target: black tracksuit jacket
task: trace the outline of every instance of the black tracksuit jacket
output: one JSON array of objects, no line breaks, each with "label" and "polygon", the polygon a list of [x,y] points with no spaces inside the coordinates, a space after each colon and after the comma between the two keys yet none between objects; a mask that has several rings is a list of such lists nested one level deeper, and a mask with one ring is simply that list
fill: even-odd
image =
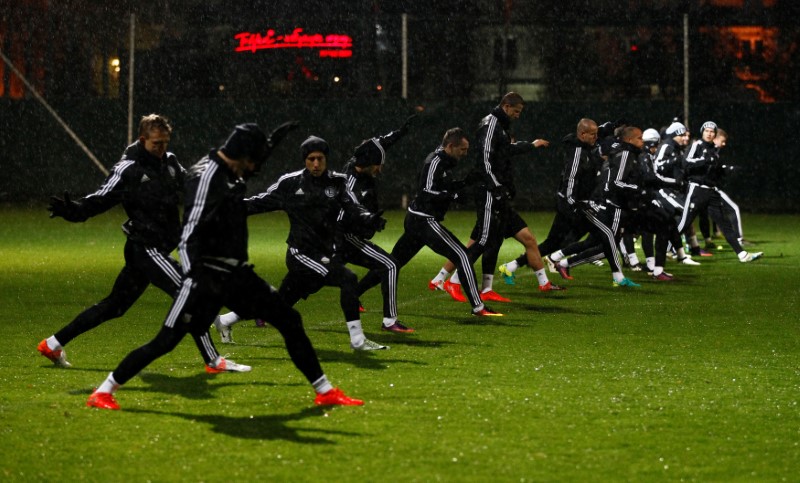
[{"label": "black tracksuit jacket", "polygon": [[686,153],[683,164],[686,179],[690,182],[711,187],[716,187],[720,185],[725,174],[725,170],[721,163],[718,151],[713,142],[706,142],[702,140],[696,140],[689,148]]},{"label": "black tracksuit jacket", "polygon": [[589,200],[597,184],[598,177],[602,168],[603,160],[591,146],[579,140],[576,134],[572,133],[565,136],[562,141],[566,149],[565,164],[561,174],[561,181],[557,193],[558,197],[573,209],[578,209],[578,202]]},{"label": "black tracksuit jacket", "polygon": [[237,177],[218,156],[215,150],[191,167],[187,173],[185,199],[183,235],[179,249],[184,273],[188,274],[193,266],[201,263],[215,265],[217,260],[226,259],[230,262],[244,263],[248,258],[248,243],[247,210],[244,200],[246,185],[244,179]]},{"label": "black tracksuit jacket", "polygon": [[290,219],[290,229],[286,244],[314,257],[332,257],[341,242],[342,233],[337,224],[341,223],[345,231],[355,231],[361,228],[371,213],[359,204],[352,191],[347,188],[346,175],[328,170],[318,177],[312,176],[308,170],[304,169],[282,176],[264,192],[245,200],[250,215],[269,211],[284,210]]},{"label": "black tracksuit jacket", "polygon": [[438,221],[442,221],[449,207],[457,192],[464,187],[464,182],[453,179],[452,171],[457,164],[457,160],[448,155],[440,146],[434,152],[429,154],[424,162],[418,178],[418,187],[415,199],[409,204],[408,212],[422,216],[431,217]]},{"label": "black tracksuit jacket", "polygon": [[173,153],[167,152],[162,159],[156,158],[146,151],[141,142],[137,141],[126,148],[120,161],[113,166],[111,172],[98,190],[77,201],[74,214],[69,221],[82,221],[104,212],[121,203],[128,217],[122,226],[122,230],[131,240],[169,252],[176,248],[180,239],[181,226],[179,212],[180,194],[184,189],[184,179],[186,171],[180,164]]},{"label": "black tracksuit jacket", "polygon": [[474,173],[481,181],[482,186],[485,190],[492,191],[501,186],[506,188],[512,200],[516,193],[514,181],[513,156],[532,152],[535,148],[531,142],[523,141],[512,142],[508,132],[510,125],[510,119],[500,106],[496,106],[479,124],[476,136],[478,151]]}]

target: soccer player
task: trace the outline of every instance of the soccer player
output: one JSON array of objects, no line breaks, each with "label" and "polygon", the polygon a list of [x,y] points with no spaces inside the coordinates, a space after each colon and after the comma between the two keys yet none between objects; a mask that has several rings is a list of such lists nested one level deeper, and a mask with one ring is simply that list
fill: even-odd
[{"label": "soccer player", "polygon": [[115,369],[88,399],[87,406],[105,409],[120,409],[114,395],[115,391],[156,359],[172,351],[187,333],[202,334],[206,332],[221,308],[226,305],[247,318],[260,318],[270,323],[281,333],[292,361],[312,385],[317,394],[315,401],[316,405],[362,405],[363,401],[349,398],[340,390],[333,387],[323,372],[313,347],[304,330],[301,316],[284,301],[270,284],[256,275],[251,265],[247,263],[247,209],[243,199],[246,188],[246,180],[259,170],[273,148],[291,125],[275,130],[269,140],[255,123],[237,125],[221,148],[213,150],[190,169],[186,178],[185,213],[179,248],[185,278],[161,329],[154,339],[128,354]]},{"label": "soccer player", "polygon": [[[581,209],[586,205],[597,183],[603,161],[596,148],[598,133],[597,123],[593,119],[583,118],[577,124],[576,131],[565,136],[562,140],[565,149],[564,162],[559,187],[556,193],[557,203],[556,213],[546,240],[539,244],[540,253],[551,254],[577,241],[591,230],[588,222],[581,214]],[[522,266],[527,266],[527,256],[523,254],[516,259],[500,266],[500,272],[508,284],[513,284],[516,270]],[[543,260],[552,264],[564,257],[556,255],[553,261],[546,255]],[[552,270],[556,271],[555,265]]]},{"label": "soccer player", "polygon": [[720,162],[719,152],[713,141],[717,132],[717,127],[714,122],[708,121],[701,126],[701,138],[691,145],[684,159],[684,170],[689,183],[688,191],[681,220],[678,227],[679,231],[691,225],[699,210],[707,209],[711,218],[720,228],[729,244],[737,254],[739,261],[745,263],[750,262],[761,257],[763,252],[748,253],[741,245],[738,217],[738,207],[719,186],[725,174],[726,167]]},{"label": "soccer player", "polygon": [[[590,239],[599,241],[601,245],[584,250],[568,262],[564,259],[559,262],[559,266],[564,267],[574,266],[594,260],[601,256],[606,257],[612,272],[612,286],[617,287],[637,287],[641,286],[624,276],[620,262],[618,243],[623,210],[630,211],[641,205],[642,199],[641,170],[638,164],[640,151],[644,144],[641,129],[630,124],[619,129],[618,142],[612,144],[609,153],[608,165],[603,167],[598,184],[592,198],[582,212],[591,225]],[[561,275],[568,278],[568,269]]]},{"label": "soccer player", "polygon": [[[98,303],[80,313],[74,320],[38,345],[38,351],[59,366],[70,367],[64,347],[75,338],[109,320],[120,317],[138,300],[150,283],[174,297],[180,287],[181,271],[177,261],[169,254],[177,247],[180,236],[180,222],[178,208],[183,187],[185,171],[173,153],[167,150],[172,130],[170,123],[165,117],[157,114],[143,116],[139,125],[139,139],[128,147],[103,184],[97,191],[77,201],[71,200],[67,192],[63,198],[52,197],[50,207],[51,217],[60,217],[72,222],[82,222],[121,203],[128,217],[121,228],[127,238],[124,250],[125,265],[120,272],[109,295]],[[225,371],[246,372],[252,368],[220,357],[206,331],[192,334],[206,364],[206,371],[213,373]]]},{"label": "soccer player", "polygon": [[[483,304],[478,291],[474,271],[464,246],[448,229],[441,224],[452,201],[458,198],[458,191],[464,187],[464,182],[453,180],[452,171],[460,160],[468,154],[469,142],[462,128],[451,128],[445,134],[440,146],[426,157],[419,176],[417,193],[408,208],[404,223],[404,232],[393,248],[391,253],[400,268],[404,266],[425,246],[450,260],[454,260],[461,279],[467,286],[466,296],[472,307],[472,314],[476,316],[502,316]],[[359,295],[381,282],[380,270],[371,269],[359,283]]]},{"label": "soccer player", "polygon": [[359,204],[353,192],[348,188],[346,175],[327,169],[329,146],[324,139],[311,135],[300,145],[300,152],[305,164],[305,169],[286,174],[265,191],[246,200],[249,215],[278,210],[284,210],[289,217],[290,227],[286,260],[288,272],[280,285],[279,295],[291,306],[317,292],[324,286],[340,287],[340,303],[350,336],[350,347],[359,351],[383,350],[388,347],[367,339],[363,331],[359,313],[358,278],[346,265],[337,251],[343,225],[348,232],[356,228],[379,231],[384,228],[386,221],[377,213],[372,213]]},{"label": "soccer player", "polygon": [[[413,333],[414,329],[408,327],[398,320],[397,305],[397,291],[398,269],[396,260],[382,248],[370,241],[376,232],[372,228],[357,225],[344,228],[343,241],[340,252],[344,262],[371,269],[379,270],[382,274],[381,288],[383,301],[383,315],[382,330],[397,333]],[[365,140],[356,148],[353,156],[342,169],[347,178],[347,187],[352,191],[359,203],[373,213],[383,212],[379,208],[376,178],[380,175],[386,156],[386,150],[399,140],[408,130],[416,115],[408,118],[402,127],[385,135]]]},{"label": "soccer player", "polygon": [[[541,291],[545,292],[564,289],[549,282],[535,236],[513,206],[516,189],[514,181],[513,156],[530,153],[535,149],[549,146],[549,140],[537,139],[532,142],[524,141],[513,141],[509,131],[511,122],[519,118],[524,108],[524,99],[517,93],[509,91],[481,122],[476,136],[479,154],[472,174],[480,181],[480,187],[476,194],[476,222],[471,234],[468,252],[472,264],[482,257],[483,280],[481,294],[483,300],[510,301],[495,292],[492,288],[494,273],[500,248],[504,239],[513,237],[524,246],[528,265],[535,270]],[[429,284],[429,289],[443,288],[456,300],[464,300],[461,292],[458,272],[453,276],[448,284],[443,283],[444,279],[452,269],[452,265],[446,264]]]}]

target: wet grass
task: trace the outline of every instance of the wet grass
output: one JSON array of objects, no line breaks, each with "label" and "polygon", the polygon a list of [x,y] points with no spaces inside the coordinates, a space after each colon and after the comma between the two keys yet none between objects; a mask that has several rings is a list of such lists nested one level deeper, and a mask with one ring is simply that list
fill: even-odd
[{"label": "wet grass", "polygon": [[[580,266],[566,293],[544,295],[535,290],[533,273],[522,270],[514,287],[497,280],[494,287],[514,302],[493,305],[507,314],[502,318],[471,319],[467,307],[425,287],[442,261],[426,249],[401,272],[400,318],[418,332],[407,337],[379,332],[381,296],[377,290],[364,296],[364,324],[369,337],[392,346],[388,352],[352,354],[334,290],[326,289],[298,305],[328,376],[348,393],[366,400],[364,408],[314,409],[311,389],[289,361],[276,331],[244,322],[235,328],[236,345],[217,345],[234,360],[254,365],[253,373],[206,376],[195,346],[188,340],[119,390],[120,412],[85,409],[85,397],[128,352],[154,336],[169,306],[169,298],[151,288],[127,314],[80,337],[67,346],[73,369],[57,369],[36,353],[35,344],[70,321],[81,309],[105,297],[122,263],[121,213],[116,211],[79,225],[48,219],[42,210],[0,209],[0,335],[5,344],[0,356],[0,479],[7,481],[59,480],[200,481],[603,481],[795,481],[800,470],[800,329],[798,325],[800,268],[797,216],[745,215],[745,234],[766,257],[751,264],[740,264],[729,250],[701,260],[702,267],[667,266],[677,279],[671,283],[649,282],[641,273],[628,274],[644,286],[635,290],[612,289],[607,267]],[[276,213],[251,220],[251,256],[258,272],[277,286],[284,273],[286,218]],[[388,228],[376,241],[390,249],[402,226],[402,213],[391,213]],[[471,213],[452,213],[445,223],[466,238],[472,219]],[[530,213],[525,216],[541,239],[549,227],[550,213]],[[504,245],[501,261],[518,255],[516,242]]]}]

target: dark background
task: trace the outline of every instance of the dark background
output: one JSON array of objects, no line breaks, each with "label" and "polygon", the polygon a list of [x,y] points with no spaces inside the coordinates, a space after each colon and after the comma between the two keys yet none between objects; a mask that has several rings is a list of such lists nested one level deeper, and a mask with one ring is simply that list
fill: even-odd
[{"label": "dark background", "polygon": [[[702,122],[712,119],[731,134],[723,157],[736,167],[726,189],[745,211],[796,212],[800,207],[797,196],[800,166],[794,145],[800,113],[800,85],[798,61],[800,2],[781,0],[607,1],[414,0],[289,1],[153,0],[106,2],[91,0],[0,0],[0,49],[108,168],[118,159],[127,142],[130,14],[136,14],[134,119],[155,111],[172,118],[175,128],[171,148],[186,166],[223,141],[234,123],[253,120],[268,129],[287,119],[298,119],[303,127],[286,141],[252,190],[263,188],[280,173],[302,167],[295,149],[307,134],[321,135],[333,145],[332,168],[341,167],[360,140],[396,129],[417,106],[424,107],[420,121],[407,138],[390,151],[383,181],[386,207],[399,207],[402,195],[411,192],[418,164],[438,143],[444,130],[457,124],[471,132],[506,90],[519,90],[529,102],[514,130],[519,139],[547,138],[553,147],[516,162],[521,181],[518,205],[524,209],[549,209],[562,164],[558,142],[585,115],[600,122],[623,117],[645,128],[667,126],[676,115],[688,125],[694,139]],[[6,64],[0,64],[0,202],[44,203],[50,195],[68,189],[82,195],[95,189],[104,177]],[[263,32],[269,27],[286,34],[299,27],[308,33],[345,33],[354,39],[353,56],[347,59],[321,59],[314,50],[289,49],[234,54],[236,32]],[[689,119],[684,119],[683,15],[689,17]],[[408,97],[401,98],[401,15],[408,19]],[[119,72],[110,67],[112,59],[120,59]]]}]

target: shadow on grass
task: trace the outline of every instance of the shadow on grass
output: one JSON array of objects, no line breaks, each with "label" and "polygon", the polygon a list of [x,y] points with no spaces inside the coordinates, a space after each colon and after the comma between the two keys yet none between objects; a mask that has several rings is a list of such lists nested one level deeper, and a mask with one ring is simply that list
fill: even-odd
[{"label": "shadow on grass", "polygon": [[[198,400],[215,399],[214,392],[226,387],[235,386],[268,386],[272,387],[285,384],[279,384],[268,382],[254,382],[250,380],[243,382],[237,382],[233,380],[222,382],[217,378],[235,378],[236,374],[212,374],[200,373],[185,377],[149,372],[142,372],[135,377],[147,385],[147,387],[125,386],[125,391],[133,391],[179,395],[188,399]],[[70,391],[71,394],[91,394],[92,390],[82,390]],[[287,384],[291,386],[300,384]],[[214,384],[208,383],[214,380]]]},{"label": "shadow on grass", "polygon": [[576,310],[568,307],[560,306],[545,306],[530,304],[516,304],[515,311],[520,309],[529,312],[541,314],[559,314],[570,315],[593,316],[607,315],[604,312],[592,310],[589,311],[585,310]]},{"label": "shadow on grass", "polygon": [[201,415],[185,413],[160,411],[133,408],[124,410],[128,413],[148,414],[157,416],[178,417],[188,421],[204,423],[210,425],[213,432],[237,438],[265,440],[282,440],[306,444],[329,445],[337,444],[333,440],[320,436],[310,436],[303,433],[318,433],[345,436],[359,436],[359,434],[345,431],[310,428],[298,428],[290,427],[287,423],[324,415],[331,408],[310,407],[293,414],[275,415],[234,416],[214,415]]}]

